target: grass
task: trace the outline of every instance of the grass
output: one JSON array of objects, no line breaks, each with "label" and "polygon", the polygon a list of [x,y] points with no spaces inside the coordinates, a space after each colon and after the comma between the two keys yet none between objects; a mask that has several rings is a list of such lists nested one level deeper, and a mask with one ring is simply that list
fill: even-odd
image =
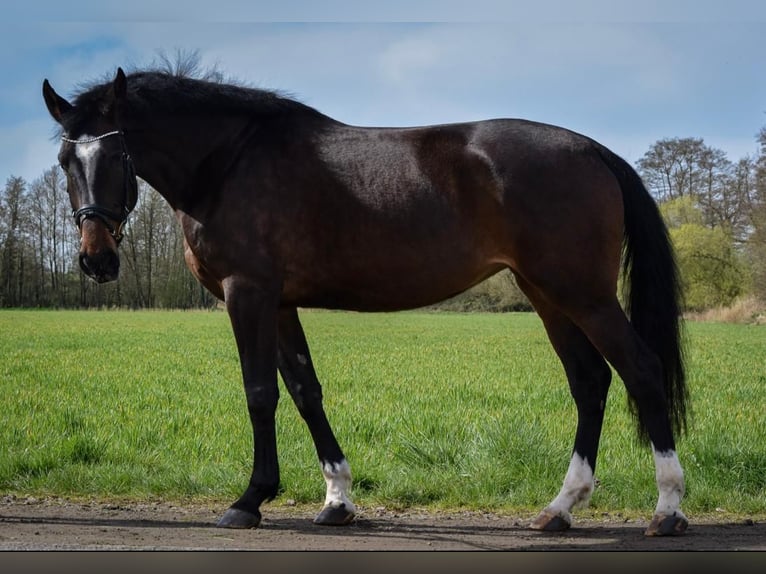
[{"label": "grass", "polygon": [[[231,501],[245,488],[251,465],[251,436],[234,341],[224,312],[126,311],[12,311],[0,311],[0,492],[16,495]],[[302,319],[324,390],[326,410],[355,474],[354,500],[364,508],[379,505],[520,512],[540,509],[557,493],[568,465],[577,415],[560,367],[536,315],[419,313],[373,314],[302,312]],[[693,413],[690,432],[677,443],[688,489],[683,508],[691,515],[724,511],[738,515],[766,516],[766,354],[763,326],[692,323],[687,326],[690,338],[689,373]],[[591,501],[594,511],[650,514],[657,500],[651,451],[636,442],[622,384],[615,378],[610,395],[597,472],[600,484]],[[279,500],[321,505],[324,487],[310,435],[284,390],[277,415],[282,490]]]}]

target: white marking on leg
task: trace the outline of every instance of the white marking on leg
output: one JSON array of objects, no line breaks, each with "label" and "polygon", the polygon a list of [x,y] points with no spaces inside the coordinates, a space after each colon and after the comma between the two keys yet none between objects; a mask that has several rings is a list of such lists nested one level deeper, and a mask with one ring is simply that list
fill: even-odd
[{"label": "white marking on leg", "polygon": [[564,519],[571,524],[571,518],[570,511],[576,506],[587,506],[594,488],[594,480],[592,468],[586,459],[574,452],[561,489],[558,495],[547,507],[547,511]]},{"label": "white marking on leg", "polygon": [[325,507],[330,506],[334,508],[339,508],[344,507],[352,514],[356,512],[355,506],[348,497],[352,482],[350,467],[347,461],[344,459],[338,463],[324,463],[322,466],[322,472],[327,485],[327,491],[325,501]]},{"label": "white marking on leg", "polygon": [[677,515],[685,518],[680,509],[680,503],[685,491],[684,477],[682,468],[674,450],[659,452],[652,446],[655,463],[655,474],[659,495],[655,513],[668,516]]}]

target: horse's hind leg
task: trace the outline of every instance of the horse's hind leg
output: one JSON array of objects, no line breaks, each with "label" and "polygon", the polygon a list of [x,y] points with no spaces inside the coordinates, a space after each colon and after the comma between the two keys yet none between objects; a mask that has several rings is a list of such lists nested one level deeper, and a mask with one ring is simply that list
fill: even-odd
[{"label": "horse's hind leg", "polygon": [[278,327],[278,367],[287,388],[301,415],[306,422],[313,439],[327,486],[327,492],[324,507],[314,521],[318,524],[329,525],[341,525],[349,523],[355,515],[355,506],[348,497],[352,479],[349,466],[329,424],[322,403],[322,391],[313,366],[308,345],[295,308],[280,309]]},{"label": "horse's hind leg", "polygon": [[651,442],[655,463],[656,480],[659,496],[652,522],[646,531],[647,535],[673,535],[682,534],[688,526],[688,521],[680,509],[680,502],[684,493],[684,478],[682,469],[675,451],[675,445],[665,393],[662,384],[662,367],[658,358],[639,337],[628,321],[616,299],[611,302],[590,309],[574,318],[598,349],[615,368],[622,379],[630,396],[636,403],[641,427],[645,429]]},{"label": "horse's hind leg", "polygon": [[532,529],[555,531],[568,529],[572,522],[570,511],[577,506],[587,506],[594,488],[594,475],[607,395],[611,380],[611,370],[601,355],[577,326],[563,314],[550,305],[529,285],[522,278],[517,276],[517,282],[530,300],[543,321],[550,340],[563,365],[572,395],[576,403],[578,418],[574,447],[568,470],[559,493],[531,524]]}]

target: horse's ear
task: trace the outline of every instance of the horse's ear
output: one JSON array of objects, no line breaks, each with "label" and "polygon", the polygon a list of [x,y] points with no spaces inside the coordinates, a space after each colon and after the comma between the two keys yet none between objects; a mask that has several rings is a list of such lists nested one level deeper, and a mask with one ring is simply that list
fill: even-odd
[{"label": "horse's ear", "polygon": [[50,115],[60,124],[64,115],[70,111],[73,107],[69,102],[57,94],[50,84],[46,78],[43,83],[43,96]]},{"label": "horse's ear", "polygon": [[125,99],[127,90],[127,79],[123,69],[119,67],[105,99],[100,106],[100,110],[103,115],[107,117],[115,118],[121,102]]},{"label": "horse's ear", "polygon": [[127,91],[127,79],[125,74],[121,67],[118,67],[117,73],[113,82],[113,88],[115,99],[118,100],[124,99]]}]

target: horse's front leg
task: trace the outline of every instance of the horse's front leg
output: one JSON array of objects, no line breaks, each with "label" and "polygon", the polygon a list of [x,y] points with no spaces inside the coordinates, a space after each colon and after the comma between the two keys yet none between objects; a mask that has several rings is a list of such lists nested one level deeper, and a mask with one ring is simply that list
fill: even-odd
[{"label": "horse's front leg", "polygon": [[313,439],[327,487],[324,507],[313,522],[325,525],[343,525],[349,523],[355,515],[355,507],[348,496],[352,480],[349,466],[327,419],[322,403],[322,390],[314,369],[307,342],[295,308],[280,309],[278,327],[278,366],[285,384],[308,427]]},{"label": "horse's front leg", "polygon": [[230,277],[223,283],[226,306],[231,322],[239,353],[249,416],[252,424],[254,449],[252,474],[246,491],[226,512],[218,523],[218,527],[237,528],[256,528],[260,522],[261,516],[259,509],[262,502],[271,500],[277,495],[279,480],[275,424],[275,413],[278,400],[277,377],[277,325],[278,293]]}]

